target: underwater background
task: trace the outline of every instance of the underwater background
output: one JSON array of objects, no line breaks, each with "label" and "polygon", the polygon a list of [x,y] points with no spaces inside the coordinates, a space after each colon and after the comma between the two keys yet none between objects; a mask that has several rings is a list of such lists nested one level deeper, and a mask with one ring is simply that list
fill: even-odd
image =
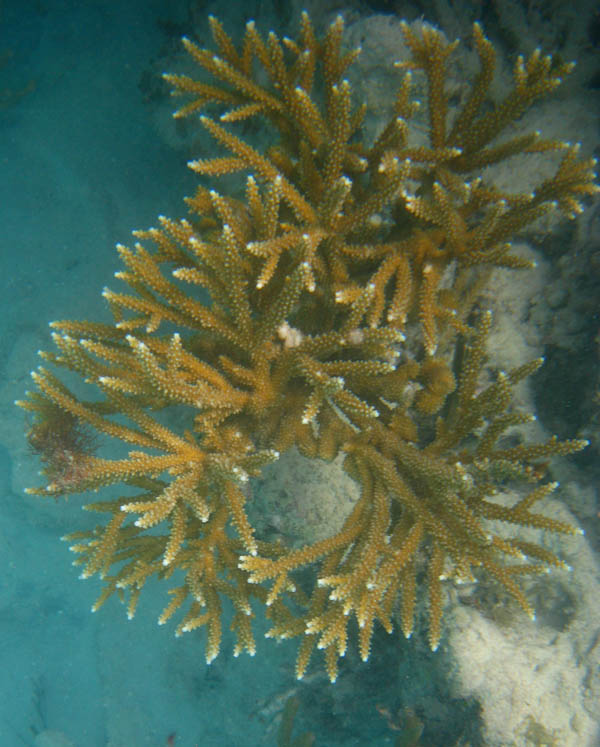
[{"label": "underwater background", "polygon": [[[335,686],[316,668],[299,684],[294,677],[295,644],[258,640],[256,656],[234,658],[226,639],[220,656],[208,667],[204,660],[203,631],[174,639],[172,626],[159,627],[155,621],[165,602],[160,589],[144,597],[133,621],[113,598],[94,616],[89,611],[101,588],[96,580],[79,583],[63,533],[88,526],[77,496],[56,501],[22,495],[24,487],[40,483],[39,465],[25,441],[26,417],[12,404],[28,389],[38,350],[49,346],[48,322],[61,318],[108,319],[101,293],[118,266],[114,243],[130,243],[131,230],[155,225],[159,213],[181,218],[196,181],[185,165],[190,158],[202,156],[208,142],[189,121],[174,123],[169,114],[175,108],[160,74],[179,66],[182,34],[208,43],[207,15],[214,13],[232,34],[253,17],[262,31],[294,34],[302,7],[307,9],[320,30],[342,12],[350,37],[365,44],[365,64],[392,49],[397,19],[426,18],[448,34],[468,38],[471,23],[478,19],[508,64],[518,52],[530,53],[537,45],[580,63],[565,91],[538,110],[543,134],[581,141],[584,153],[599,152],[600,18],[594,3],[514,2],[207,2],[151,0],[8,0],[0,5],[0,745],[97,747],[291,744],[280,725],[297,705],[293,737],[311,731],[316,745],[600,745],[600,607],[598,499],[600,408],[600,214],[596,200],[579,219],[548,234],[542,225],[522,240],[541,268],[537,279],[499,277],[496,293],[508,315],[518,309],[518,324],[494,338],[499,359],[519,359],[521,346],[543,352],[547,363],[534,381],[532,397],[541,426],[561,437],[589,438],[590,448],[556,467],[564,503],[587,534],[573,550],[573,573],[539,591],[537,625],[510,617],[496,598],[465,603],[435,654],[417,632],[408,642],[398,633],[376,632],[371,659],[366,664],[349,651]],[[532,704],[546,701],[546,721]],[[485,650],[485,658],[471,656],[478,646]],[[370,95],[392,95],[376,86]],[[394,56],[379,63],[392,67]]]}]

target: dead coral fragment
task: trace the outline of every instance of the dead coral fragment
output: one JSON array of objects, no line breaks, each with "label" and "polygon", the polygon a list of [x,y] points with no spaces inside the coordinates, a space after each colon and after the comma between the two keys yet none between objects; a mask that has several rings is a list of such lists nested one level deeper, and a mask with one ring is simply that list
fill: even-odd
[{"label": "dead coral fragment", "polygon": [[[442,634],[443,578],[470,578],[479,568],[493,577],[532,615],[518,578],[562,563],[543,547],[488,533],[487,519],[567,533],[578,531],[534,510],[557,485],[539,482],[547,457],[581,450],[583,440],[503,447],[501,435],[529,418],[512,407],[512,387],[538,367],[539,360],[500,375],[481,389],[491,315],[483,311],[471,327],[481,265],[524,266],[508,249],[512,235],[556,204],[568,214],[578,211],[580,199],[595,191],[592,161],[578,159],[576,149],[525,134],[502,143],[496,137],[540,96],[552,92],[569,67],[536,54],[516,64],[514,90],[493,109],[486,106],[495,54],[478,25],[473,32],[482,67],[462,110],[449,126],[444,66],[454,47],[433,27],[403,29],[412,53],[396,101],[396,113],[373,145],[359,139],[364,107],[356,107],[344,72],[357,53],[342,50],[343,21],[339,17],[320,40],[304,13],[299,40],[263,38],[250,22],[239,50],[215,18],[210,21],[217,52],[183,41],[209,80],[167,75],[176,93],[192,98],[175,116],[202,112],[200,120],[225,153],[189,163],[204,177],[246,171],[246,195],[237,199],[200,186],[188,201],[191,220],[160,218],[158,227],[136,233],[135,247],[118,246],[124,290],[103,292],[115,320],[110,324],[64,321],[54,323],[56,352],[43,355],[51,366],[79,375],[90,389],[89,399],[76,395],[47,368],[33,374],[38,388],[22,405],[35,414],[34,444],[51,465],[58,461],[41,444],[57,415],[76,429],[90,429],[120,447],[115,458],[98,458],[79,448],[71,474],[60,467],[41,494],[110,487],[109,497],[85,506],[106,519],[93,529],[68,536],[84,578],[98,573],[106,584],[94,610],[116,592],[132,617],[147,579],[178,577],[159,623],[182,611],[175,633],[207,628],[206,661],[212,661],[220,649],[223,597],[234,608],[235,653],[256,651],[251,621],[255,602],[266,606],[272,637],[300,639],[296,675],[302,678],[314,649],[321,649],[332,682],[348,646],[349,623],[355,620],[360,654],[367,660],[375,624],[411,635],[423,579],[429,607],[429,644],[435,650]],[[361,495],[337,534],[294,550],[258,536],[246,510],[249,478],[294,445],[308,458],[345,456],[344,468],[361,487]],[[481,179],[480,169],[515,154],[555,149],[563,154],[556,173],[529,194],[506,195]],[[429,146],[416,148],[410,143],[411,71],[425,74],[428,86]],[[235,132],[238,121],[259,115],[270,130],[272,147],[264,154]],[[494,502],[495,485],[509,479],[518,495],[511,507]],[[297,581],[298,570],[314,570],[314,588],[306,590]]]}]

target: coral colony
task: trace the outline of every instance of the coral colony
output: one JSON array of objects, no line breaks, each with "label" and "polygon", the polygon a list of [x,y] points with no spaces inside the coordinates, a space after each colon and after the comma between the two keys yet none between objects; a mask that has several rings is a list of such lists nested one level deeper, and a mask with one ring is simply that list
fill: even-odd
[{"label": "coral colony", "polygon": [[[164,75],[176,94],[189,98],[175,117],[195,116],[216,142],[216,155],[188,164],[205,180],[227,174],[242,174],[236,196],[200,186],[188,200],[189,220],[159,219],[159,227],[137,232],[134,248],[119,246],[122,289],[104,291],[114,322],[60,321],[52,323],[56,351],[41,354],[47,365],[32,374],[38,389],[19,404],[31,413],[29,440],[44,461],[47,484],[29,492],[57,497],[118,485],[110,498],[84,506],[102,518],[95,528],[67,536],[84,578],[98,574],[106,584],[94,610],[116,592],[133,617],[142,588],[152,576],[172,584],[160,624],[178,614],[177,634],[205,626],[207,662],[219,654],[224,597],[232,604],[236,651],[254,654],[253,610],[262,605],[271,624],[268,637],[299,639],[296,676],[303,677],[314,649],[322,649],[328,676],[334,682],[353,627],[361,657],[367,660],[375,624],[411,635],[420,594],[427,599],[429,645],[435,650],[440,641],[445,579],[458,581],[488,574],[530,615],[534,614],[519,579],[564,563],[546,547],[491,531],[492,521],[572,534],[579,530],[535,510],[557,485],[544,479],[548,458],[582,450],[586,441],[506,442],[505,432],[532,419],[512,404],[513,387],[540,367],[540,359],[493,376],[484,368],[491,314],[476,303],[493,267],[526,268],[531,265],[510,250],[516,232],[554,209],[573,217],[581,211],[580,200],[596,191],[593,159],[580,160],[577,146],[516,131],[515,122],[536,100],[553,92],[573,67],[538,51],[514,64],[512,91],[492,106],[489,91],[495,67],[495,51],[477,23],[472,32],[480,67],[457,114],[448,116],[447,63],[456,46],[429,25],[402,26],[411,59],[401,62],[393,116],[371,145],[360,139],[366,108],[355,102],[345,73],[360,51],[343,51],[341,17],[318,39],[308,15],[303,13],[298,40],[261,35],[250,21],[238,49],[216,18],[209,19],[216,52],[184,39],[185,50],[205,73],[202,82],[183,75]],[[345,472],[360,486],[360,496],[341,527],[326,538],[292,547],[260,537],[249,518],[247,481],[293,446],[310,459],[332,460],[342,454]],[[488,166],[533,152],[555,160],[555,171],[528,193],[504,193],[487,180]],[[90,399],[74,394],[57,374],[58,368],[83,378]],[[411,127],[417,115],[426,121],[427,144],[411,144]],[[120,458],[100,458],[94,439],[121,446]],[[269,148],[253,146],[242,136],[259,128]],[[515,497],[512,506],[495,499],[500,485],[509,485]],[[417,82],[424,92],[421,110],[412,93]]]}]

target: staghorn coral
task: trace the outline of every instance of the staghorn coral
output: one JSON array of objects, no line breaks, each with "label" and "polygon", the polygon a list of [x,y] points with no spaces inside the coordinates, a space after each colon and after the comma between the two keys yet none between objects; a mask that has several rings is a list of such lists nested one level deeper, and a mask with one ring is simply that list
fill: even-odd
[{"label": "staghorn coral", "polygon": [[[83,428],[132,450],[117,459],[86,453],[68,477],[29,491],[47,497],[123,484],[122,494],[87,504],[85,509],[107,517],[93,529],[67,536],[85,578],[99,573],[106,585],[93,610],[116,592],[132,615],[148,578],[179,579],[158,622],[183,611],[175,633],[207,628],[206,661],[219,654],[223,597],[231,600],[237,653],[254,653],[253,604],[266,605],[271,637],[300,639],[296,675],[302,678],[314,648],[323,649],[331,681],[346,650],[350,621],[357,622],[359,654],[367,660],[375,623],[391,632],[396,611],[403,634],[411,636],[419,587],[426,586],[430,645],[434,650],[440,641],[445,578],[466,579],[481,571],[491,575],[530,615],[534,614],[518,579],[563,563],[544,547],[488,532],[487,519],[569,534],[579,530],[533,510],[557,485],[543,480],[546,458],[583,449],[585,441],[559,441],[503,447],[503,433],[531,419],[511,406],[513,387],[540,366],[539,359],[482,384],[491,314],[476,309],[477,293],[490,266],[526,267],[508,243],[515,232],[556,207],[571,216],[581,211],[580,198],[595,192],[592,160],[579,160],[576,147],[525,133],[501,141],[502,132],[538,99],[557,87],[572,66],[538,53],[515,63],[513,91],[492,107],[488,99],[495,52],[476,24],[473,36],[482,67],[461,110],[450,123],[444,83],[447,61],[456,46],[431,26],[403,27],[412,58],[403,64],[394,117],[370,146],[359,139],[364,107],[355,107],[344,73],[359,52],[342,50],[343,22],[339,17],[320,40],[304,13],[298,41],[261,36],[251,21],[238,49],[215,18],[210,18],[216,53],[184,39],[186,49],[212,81],[166,74],[175,92],[190,99],[174,116],[196,115],[225,153],[189,163],[203,177],[245,172],[245,194],[234,198],[200,186],[188,200],[190,220],[159,219],[160,227],[136,232],[135,248],[117,247],[125,269],[115,274],[127,288],[104,291],[115,322],[54,321],[56,352],[41,354],[49,365],[32,374],[38,390],[19,404],[34,414],[34,434],[47,431],[48,414],[59,408]],[[293,549],[257,536],[246,511],[248,479],[295,445],[305,457],[331,460],[343,453],[345,470],[360,485],[360,497],[336,534]],[[521,153],[546,153],[557,154],[556,172],[527,194],[503,194],[479,175],[485,167]],[[425,74],[430,144],[412,145],[409,124],[418,107],[411,97],[412,74]],[[235,133],[237,122],[258,117],[273,139],[264,153]],[[74,395],[54,370],[75,372],[89,385],[89,398]],[[511,507],[493,501],[497,484],[510,482],[520,493]]]}]

